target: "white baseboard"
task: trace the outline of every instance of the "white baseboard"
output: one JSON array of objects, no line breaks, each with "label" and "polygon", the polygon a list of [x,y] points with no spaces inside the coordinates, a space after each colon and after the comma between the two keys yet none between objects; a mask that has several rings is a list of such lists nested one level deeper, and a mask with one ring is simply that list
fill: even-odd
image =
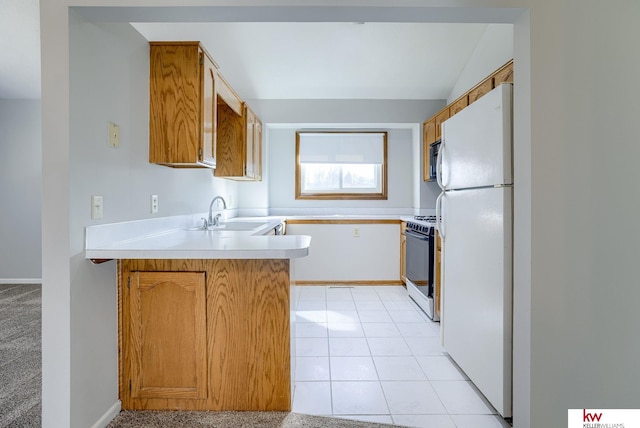
[{"label": "white baseboard", "polygon": [[0,278],[0,284],[42,284],[42,279],[40,278],[10,278],[8,279],[4,278]]},{"label": "white baseboard", "polygon": [[108,409],[106,413],[91,427],[93,428],[104,428],[120,413],[121,409],[121,402],[119,399],[112,407]]}]

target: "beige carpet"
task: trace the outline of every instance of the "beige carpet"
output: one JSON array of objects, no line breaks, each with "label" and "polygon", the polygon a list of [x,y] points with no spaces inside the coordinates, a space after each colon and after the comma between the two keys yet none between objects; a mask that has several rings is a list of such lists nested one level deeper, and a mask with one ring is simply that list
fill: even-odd
[{"label": "beige carpet", "polygon": [[0,428],[41,427],[41,284],[0,284]]},{"label": "beige carpet", "polygon": [[205,427],[228,428],[351,428],[379,428],[390,427],[391,425],[363,422],[344,419],[315,416],[284,412],[200,412],[182,411],[178,412],[164,411],[123,411],[109,424],[107,428],[124,428],[191,427],[196,428]]}]

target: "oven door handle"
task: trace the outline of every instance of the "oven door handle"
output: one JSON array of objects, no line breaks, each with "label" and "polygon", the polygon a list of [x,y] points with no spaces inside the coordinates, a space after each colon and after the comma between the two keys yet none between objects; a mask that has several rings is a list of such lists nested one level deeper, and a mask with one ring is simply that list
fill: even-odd
[{"label": "oven door handle", "polygon": [[405,230],[405,235],[407,235],[415,238],[421,240],[425,241],[429,241],[429,236],[424,235],[413,232],[409,230]]}]

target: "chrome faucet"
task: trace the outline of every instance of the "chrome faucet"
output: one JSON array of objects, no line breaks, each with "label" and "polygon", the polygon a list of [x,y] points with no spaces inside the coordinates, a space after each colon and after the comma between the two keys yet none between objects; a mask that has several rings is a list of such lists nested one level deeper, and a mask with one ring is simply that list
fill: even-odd
[{"label": "chrome faucet", "polygon": [[223,206],[223,210],[227,208],[226,203],[223,197],[219,196],[215,196],[217,197],[214,197],[210,204],[209,211],[208,219],[207,223],[207,227],[218,226],[219,224],[220,219],[221,215],[220,213],[215,216],[215,219],[212,214],[214,203],[219,200],[222,201]]}]

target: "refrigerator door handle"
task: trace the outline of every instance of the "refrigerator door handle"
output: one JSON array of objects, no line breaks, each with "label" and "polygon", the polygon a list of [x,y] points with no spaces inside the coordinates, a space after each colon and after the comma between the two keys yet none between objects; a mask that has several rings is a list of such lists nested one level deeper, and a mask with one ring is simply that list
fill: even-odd
[{"label": "refrigerator door handle", "polygon": [[443,228],[444,223],[442,221],[442,200],[446,192],[442,191],[439,195],[436,201],[436,226],[440,236],[441,240],[444,241],[445,239],[444,226]]},{"label": "refrigerator door handle", "polygon": [[444,128],[442,128],[442,136],[440,144],[438,150],[436,161],[436,181],[441,190],[445,190],[443,183],[442,170],[442,154],[445,147]]}]

